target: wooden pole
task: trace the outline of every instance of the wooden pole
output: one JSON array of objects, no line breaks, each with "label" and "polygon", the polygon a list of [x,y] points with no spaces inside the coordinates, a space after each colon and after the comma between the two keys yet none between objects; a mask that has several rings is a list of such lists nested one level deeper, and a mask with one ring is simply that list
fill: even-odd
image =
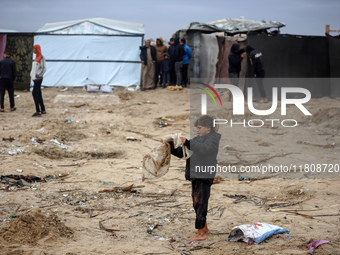
[{"label": "wooden pole", "polygon": [[329,34],[331,32],[340,33],[340,30],[332,30],[330,29],[330,25],[327,24],[326,27],[326,34]]}]

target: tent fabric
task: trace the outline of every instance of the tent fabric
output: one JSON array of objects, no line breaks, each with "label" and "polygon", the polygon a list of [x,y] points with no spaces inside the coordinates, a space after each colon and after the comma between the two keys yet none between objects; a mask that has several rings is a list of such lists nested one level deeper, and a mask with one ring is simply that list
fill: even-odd
[{"label": "tent fabric", "polygon": [[144,25],[142,24],[114,20],[102,18],[89,18],[91,19],[78,20],[61,22],[53,23],[47,23],[41,28],[36,31],[38,33],[44,33],[67,34],[117,34],[144,35]]},{"label": "tent fabric", "polygon": [[201,34],[200,41],[200,50],[199,63],[205,63],[203,64],[205,65],[200,67],[200,78],[204,79],[204,82],[208,84],[215,84],[216,68],[216,66],[218,59],[219,50],[216,36],[213,33],[212,35],[206,34]]},{"label": "tent fabric", "polygon": [[[1,35],[0,33],[0,53],[3,53],[5,51],[6,47],[7,39],[7,35],[5,34]],[[0,54],[0,60],[4,59],[3,58],[3,54]]]},{"label": "tent fabric", "polygon": [[[237,37],[221,36],[217,36],[218,43],[219,47],[219,51],[218,62],[216,66],[217,71],[216,74],[216,83],[222,84],[226,84],[230,83],[229,76],[229,60],[228,55],[229,57],[230,50],[233,44],[236,43],[240,44],[240,48],[244,48],[246,45],[246,38],[244,37]],[[240,79],[238,81],[238,86],[242,91],[244,90],[244,86],[245,78],[247,67],[247,62],[248,61],[244,60],[241,63],[241,71],[239,75]]]},{"label": "tent fabric", "polygon": [[265,34],[248,34],[247,44],[252,46],[262,52],[266,76],[266,77],[271,78],[324,78],[329,77],[329,68],[328,47],[324,36],[299,36],[283,34],[284,35],[269,36]]},{"label": "tent fabric", "polygon": [[16,63],[17,74],[16,78],[14,82],[14,89],[29,89],[31,79],[30,72],[32,65],[33,35],[14,33],[16,34],[7,34],[7,43],[6,48],[10,49],[11,53],[11,57]]},{"label": "tent fabric", "polygon": [[39,29],[34,39],[34,44],[39,44],[42,48],[42,53],[46,59],[47,71],[44,77],[43,86],[51,87],[60,86],[68,86],[73,87],[93,84],[102,85],[114,85],[121,86],[140,85],[141,67],[139,56],[140,52],[139,48],[141,45],[144,32],[144,25],[99,18],[85,20],[46,24],[43,28]]},{"label": "tent fabric", "polygon": [[[292,87],[302,87],[308,89],[311,93],[313,97],[317,97],[330,96],[330,79],[328,47],[324,36],[311,36],[289,35],[285,34],[273,36],[269,36],[264,34],[253,34],[248,34],[247,44],[252,46],[262,52],[266,77],[264,81],[264,87],[270,100],[272,92],[272,87],[280,87],[278,84],[272,85],[273,80],[269,78],[284,78],[285,83]],[[253,86],[253,79],[247,79],[247,86]],[[254,94],[257,97],[257,88]]]}]

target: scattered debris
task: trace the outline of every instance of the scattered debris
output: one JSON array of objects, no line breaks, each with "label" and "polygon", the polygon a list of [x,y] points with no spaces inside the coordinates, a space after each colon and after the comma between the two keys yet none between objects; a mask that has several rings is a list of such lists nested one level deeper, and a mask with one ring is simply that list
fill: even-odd
[{"label": "scattered debris", "polygon": [[4,138],[1,140],[6,141],[7,141],[11,142],[15,140],[14,138],[10,136],[9,138]]},{"label": "scattered debris", "polygon": [[155,224],[150,225],[148,231],[147,229],[147,233],[152,234],[153,231],[156,227],[157,229],[158,223],[153,223]]},{"label": "scattered debris", "polygon": [[314,241],[309,244],[308,243],[308,248],[309,250],[307,251],[311,254],[313,254],[316,248],[321,245],[324,244],[329,243],[329,241],[327,240],[316,240]]},{"label": "scattered debris", "polygon": [[139,139],[132,137],[126,137],[126,140],[129,141],[141,141],[141,139]]}]

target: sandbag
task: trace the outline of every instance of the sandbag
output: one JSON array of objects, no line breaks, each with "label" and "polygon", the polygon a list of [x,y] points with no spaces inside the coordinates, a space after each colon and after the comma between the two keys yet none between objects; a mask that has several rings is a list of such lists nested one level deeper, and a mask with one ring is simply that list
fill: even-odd
[{"label": "sandbag", "polygon": [[168,171],[170,166],[171,152],[171,148],[169,142],[173,141],[175,149],[182,146],[183,150],[183,159],[186,159],[190,157],[190,151],[183,144],[180,138],[182,134],[177,133],[175,134],[167,135],[163,137],[161,144],[156,147],[149,153],[144,156],[143,160],[143,164],[142,181],[149,179],[158,178],[165,175]]},{"label": "sandbag", "polygon": [[273,234],[290,233],[290,230],[286,230],[278,226],[269,224],[267,223],[258,222],[256,223],[249,224],[237,226],[232,229],[228,238],[229,241],[237,241],[241,240],[249,244],[257,243],[255,244],[257,244],[261,242]]}]

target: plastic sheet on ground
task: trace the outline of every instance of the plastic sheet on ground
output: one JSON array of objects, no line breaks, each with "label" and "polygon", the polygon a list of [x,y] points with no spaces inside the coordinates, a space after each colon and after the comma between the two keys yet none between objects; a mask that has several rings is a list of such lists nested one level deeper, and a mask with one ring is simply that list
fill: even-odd
[{"label": "plastic sheet on ground", "polygon": [[290,233],[290,230],[286,230],[278,226],[269,224],[268,223],[256,222],[258,223],[247,224],[234,227],[231,232],[228,238],[229,241],[237,241],[241,240],[247,243],[248,244],[252,244],[256,243],[257,244],[274,234]]}]

